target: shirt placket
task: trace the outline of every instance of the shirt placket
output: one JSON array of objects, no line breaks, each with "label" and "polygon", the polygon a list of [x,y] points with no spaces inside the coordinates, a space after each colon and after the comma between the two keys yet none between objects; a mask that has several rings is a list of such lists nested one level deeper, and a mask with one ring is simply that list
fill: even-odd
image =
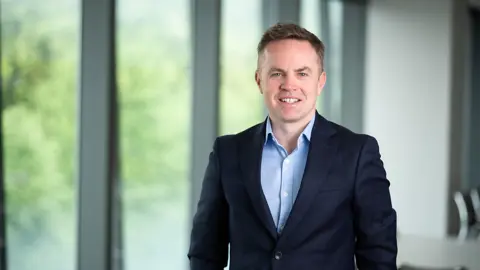
[{"label": "shirt placket", "polygon": [[292,197],[293,173],[294,173],[293,169],[292,155],[288,156],[287,157],[285,153],[282,165],[281,175],[280,198],[280,215],[278,225],[278,231],[280,232],[282,231],[288,217],[288,213],[291,207],[292,201]]}]

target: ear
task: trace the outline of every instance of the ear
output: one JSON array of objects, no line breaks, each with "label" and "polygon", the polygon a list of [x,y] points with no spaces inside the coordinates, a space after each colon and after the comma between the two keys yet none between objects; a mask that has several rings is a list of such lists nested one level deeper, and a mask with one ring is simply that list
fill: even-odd
[{"label": "ear", "polygon": [[257,69],[255,73],[255,80],[258,88],[261,94],[263,94],[263,92],[261,86],[260,71]]},{"label": "ear", "polygon": [[320,76],[319,81],[318,79],[317,91],[317,95],[318,97],[321,93],[326,83],[326,78],[327,80],[326,73],[327,72],[323,71]]}]

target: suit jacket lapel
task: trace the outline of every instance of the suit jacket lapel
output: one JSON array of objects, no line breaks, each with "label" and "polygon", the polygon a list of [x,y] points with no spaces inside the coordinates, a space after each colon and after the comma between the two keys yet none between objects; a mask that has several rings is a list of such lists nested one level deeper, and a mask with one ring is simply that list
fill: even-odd
[{"label": "suit jacket lapel", "polygon": [[239,143],[240,163],[243,176],[243,180],[252,203],[252,207],[262,222],[265,227],[273,238],[277,238],[277,233],[273,219],[261,185],[261,165],[263,146],[265,139],[265,128],[266,122],[263,123],[254,128],[253,132],[244,137],[242,141]]},{"label": "suit jacket lapel", "polygon": [[304,173],[299,192],[286,223],[282,234],[282,238],[290,233],[294,232],[295,228],[300,222],[305,215],[320,188],[325,181],[337,148],[330,137],[335,133],[335,129],[333,128],[331,123],[318,114],[317,114],[312,132],[307,160]]}]

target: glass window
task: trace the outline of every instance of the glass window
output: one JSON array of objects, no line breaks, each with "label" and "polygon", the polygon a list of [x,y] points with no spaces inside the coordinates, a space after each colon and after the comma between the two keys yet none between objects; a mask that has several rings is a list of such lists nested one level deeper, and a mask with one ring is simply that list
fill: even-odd
[{"label": "glass window", "polygon": [[[325,44],[325,40],[322,40],[321,29],[321,12],[320,1],[324,0],[301,0],[300,5],[300,22],[302,26],[314,34],[318,36]],[[317,110],[322,114],[322,93],[317,99]],[[329,82],[328,77],[331,74],[327,71],[327,86]],[[327,90],[326,86],[323,90]]]},{"label": "glass window", "polygon": [[190,208],[189,200],[190,188],[188,179],[189,167],[191,97],[189,72],[191,43],[190,34],[189,0],[168,1],[148,0],[120,0],[118,6],[117,53],[120,107],[120,137],[122,188],[124,265],[126,270],[186,269],[189,234]]},{"label": "glass window", "polygon": [[321,38],[321,21],[320,2],[325,0],[301,0],[300,5],[300,20],[301,25],[320,38]]},{"label": "glass window", "polygon": [[236,133],[264,120],[266,110],[263,104],[263,97],[260,93],[254,79],[257,61],[256,47],[261,37],[262,32],[261,9],[262,1],[254,0],[247,0],[241,1],[227,0],[222,2],[221,41],[221,76],[220,83],[220,135],[227,134]]},{"label": "glass window", "polygon": [[75,270],[76,254],[76,198],[75,194],[76,140],[76,97],[78,66],[79,66],[80,6],[77,0],[16,1],[8,0],[1,0],[1,24],[2,42],[1,46],[2,62],[2,108],[3,123],[7,227],[8,269],[23,270],[39,269],[39,262],[42,269],[57,270]]},{"label": "glass window", "polygon": [[342,51],[343,41],[342,37],[343,33],[343,9],[344,3],[341,1],[329,1],[325,8],[328,8],[329,44],[330,47],[326,53],[329,58],[327,58],[329,70],[327,70],[327,84],[324,90],[329,92],[329,99],[328,99],[330,110],[331,120],[339,122],[341,121],[342,106],[342,57],[343,59]]}]

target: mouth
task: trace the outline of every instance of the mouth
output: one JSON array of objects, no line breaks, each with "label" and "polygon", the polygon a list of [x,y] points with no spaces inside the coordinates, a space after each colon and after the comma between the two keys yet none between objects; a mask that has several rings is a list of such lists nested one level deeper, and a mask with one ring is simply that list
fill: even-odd
[{"label": "mouth", "polygon": [[296,98],[282,98],[278,99],[280,102],[289,104],[293,104],[301,101],[300,99]]}]

